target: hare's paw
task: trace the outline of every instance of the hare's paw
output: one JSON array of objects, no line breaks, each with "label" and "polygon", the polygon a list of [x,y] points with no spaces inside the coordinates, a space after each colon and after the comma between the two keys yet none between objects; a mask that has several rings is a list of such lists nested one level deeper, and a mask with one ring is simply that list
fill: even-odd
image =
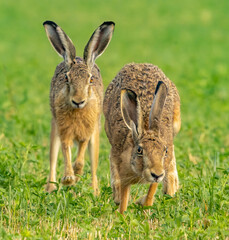
[{"label": "hare's paw", "polygon": [[146,197],[148,197],[146,195],[138,199],[135,203],[142,206],[145,206]]},{"label": "hare's paw", "polygon": [[56,185],[54,183],[50,183],[48,182],[45,188],[45,190],[49,193],[50,193],[57,189]]},{"label": "hare's paw", "polygon": [[76,177],[73,175],[66,175],[68,176],[64,176],[61,181],[63,185],[67,185],[68,186],[73,185],[76,181]]},{"label": "hare's paw", "polygon": [[164,184],[164,193],[170,195],[170,196],[174,196],[174,195],[177,191],[179,187],[179,183],[177,171],[173,172],[175,173],[169,173],[165,179]]},{"label": "hare's paw", "polygon": [[144,196],[138,199],[135,203],[140,205],[143,206],[152,206],[153,205],[153,201],[154,199],[153,198],[149,200],[147,197],[147,195],[144,195]]}]

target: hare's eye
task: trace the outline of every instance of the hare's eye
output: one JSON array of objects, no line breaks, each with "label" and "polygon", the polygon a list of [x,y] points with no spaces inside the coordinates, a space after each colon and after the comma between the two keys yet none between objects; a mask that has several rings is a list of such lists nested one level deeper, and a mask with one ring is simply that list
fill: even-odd
[{"label": "hare's eye", "polygon": [[68,81],[68,77],[66,73],[65,76],[65,80]]},{"label": "hare's eye", "polygon": [[93,83],[94,81],[93,75],[90,79],[90,83]]},{"label": "hare's eye", "polygon": [[168,147],[165,146],[165,157],[167,157]]},{"label": "hare's eye", "polygon": [[140,156],[144,155],[143,154],[143,148],[140,146],[138,146],[137,150],[137,154]]}]

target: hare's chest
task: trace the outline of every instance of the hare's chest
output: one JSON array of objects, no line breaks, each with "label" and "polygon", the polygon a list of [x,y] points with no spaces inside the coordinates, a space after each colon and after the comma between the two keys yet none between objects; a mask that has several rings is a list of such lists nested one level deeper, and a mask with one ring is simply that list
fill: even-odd
[{"label": "hare's chest", "polygon": [[76,117],[72,119],[72,138],[77,141],[83,141],[88,140],[91,136],[94,130],[97,118],[95,117],[97,116],[91,117],[87,115],[88,116],[80,117]]},{"label": "hare's chest", "polygon": [[59,133],[62,140],[63,141],[67,142],[71,145],[73,141],[84,141],[89,140],[95,128],[95,126],[98,122],[99,118],[99,112],[94,109],[90,109],[90,111],[76,111],[66,115],[60,114],[57,115],[57,121]]}]

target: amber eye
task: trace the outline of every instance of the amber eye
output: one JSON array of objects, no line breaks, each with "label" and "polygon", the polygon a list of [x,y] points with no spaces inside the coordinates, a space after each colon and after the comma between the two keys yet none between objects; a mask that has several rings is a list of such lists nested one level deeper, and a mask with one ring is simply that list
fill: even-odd
[{"label": "amber eye", "polygon": [[68,77],[66,73],[65,76],[65,80],[68,81]]},{"label": "amber eye", "polygon": [[141,156],[143,155],[143,148],[140,146],[138,146],[137,150],[137,154]]},{"label": "amber eye", "polygon": [[94,78],[92,76],[90,79],[90,83],[93,83],[94,82]]}]

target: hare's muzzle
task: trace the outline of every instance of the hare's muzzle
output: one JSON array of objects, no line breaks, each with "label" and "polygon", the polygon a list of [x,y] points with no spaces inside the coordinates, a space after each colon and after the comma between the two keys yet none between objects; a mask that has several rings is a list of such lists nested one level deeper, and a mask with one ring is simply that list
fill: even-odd
[{"label": "hare's muzzle", "polygon": [[153,182],[161,182],[163,180],[164,176],[164,170],[163,172],[159,174],[155,174],[155,173],[151,171],[151,175]]},{"label": "hare's muzzle", "polygon": [[73,107],[75,108],[79,108],[80,109],[84,107],[86,103],[85,101],[77,102],[76,103],[73,99],[71,102]]}]

